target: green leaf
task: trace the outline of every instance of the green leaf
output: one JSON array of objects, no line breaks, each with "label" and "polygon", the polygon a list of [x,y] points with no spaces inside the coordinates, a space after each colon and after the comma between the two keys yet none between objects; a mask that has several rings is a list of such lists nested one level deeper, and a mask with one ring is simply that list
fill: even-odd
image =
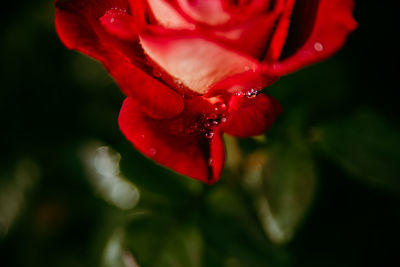
[{"label": "green leaf", "polygon": [[335,121],[318,127],[314,130],[314,135],[315,139],[325,154],[336,162],[353,177],[375,188],[380,188],[395,191],[400,191],[400,181],[399,177],[400,169],[399,161],[400,157],[400,132],[382,117],[368,110],[360,110],[348,119]]},{"label": "green leaf", "polygon": [[245,184],[255,197],[255,203],[259,218],[266,233],[272,242],[279,244],[285,244],[291,240],[303,219],[312,201],[315,190],[316,177],[314,164],[307,145],[303,140],[293,135],[290,140],[273,143],[268,149],[258,151],[249,158],[248,163],[248,170],[245,179]]},{"label": "green leaf", "polygon": [[290,266],[290,257],[286,251],[273,245],[264,234],[252,207],[251,199],[247,195],[240,186],[233,186],[229,189],[226,187],[216,187],[212,189],[208,197],[204,213],[198,220],[201,227],[205,243],[205,266],[224,266],[228,267],[245,266],[253,267],[270,266]]},{"label": "green leaf", "polygon": [[179,223],[169,216],[165,216],[161,211],[156,214],[148,214],[140,218],[135,219],[128,227],[127,246],[132,251],[140,266],[159,267],[157,266],[168,267],[184,267],[188,266],[198,267],[202,266],[203,248],[203,242],[201,234],[197,227],[189,223]]}]

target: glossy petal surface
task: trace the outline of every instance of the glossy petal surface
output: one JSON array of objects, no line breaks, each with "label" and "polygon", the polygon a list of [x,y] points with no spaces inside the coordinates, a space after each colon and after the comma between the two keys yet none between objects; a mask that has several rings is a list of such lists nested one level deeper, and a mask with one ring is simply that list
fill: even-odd
[{"label": "glossy petal surface", "polygon": [[241,137],[246,137],[259,135],[265,132],[271,126],[278,114],[282,112],[282,108],[278,101],[273,98],[263,94],[251,97],[233,96],[230,101],[227,119],[226,123],[222,127],[223,131],[234,136]]},{"label": "glossy petal surface", "polygon": [[142,153],[160,164],[164,165],[182,174],[209,184],[214,183],[219,177],[223,167],[225,154],[221,136],[218,132],[214,132],[212,138],[206,138],[202,126],[203,121],[202,117],[206,110],[212,109],[207,102],[197,100],[187,103],[185,109],[181,115],[175,118],[167,120],[160,120],[154,119],[148,116],[140,110],[140,106],[131,98],[127,98],[124,103],[120,113],[119,122],[120,128],[129,141]]}]

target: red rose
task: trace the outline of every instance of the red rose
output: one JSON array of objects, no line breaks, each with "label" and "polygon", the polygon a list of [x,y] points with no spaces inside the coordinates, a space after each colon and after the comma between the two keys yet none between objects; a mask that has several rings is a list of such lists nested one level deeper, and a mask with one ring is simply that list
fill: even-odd
[{"label": "red rose", "polygon": [[224,162],[224,151],[221,133],[226,132],[235,136],[243,137],[261,134],[270,126],[282,109],[277,101],[263,94],[258,94],[261,89],[271,84],[281,76],[328,57],[342,46],[347,36],[357,26],[352,16],[353,0],[57,0],[56,26],[59,36],[68,48],[78,50],[101,61],[128,97],[121,110],[119,122],[122,131],[138,150],[155,161],[183,174],[210,184],[219,178]]}]

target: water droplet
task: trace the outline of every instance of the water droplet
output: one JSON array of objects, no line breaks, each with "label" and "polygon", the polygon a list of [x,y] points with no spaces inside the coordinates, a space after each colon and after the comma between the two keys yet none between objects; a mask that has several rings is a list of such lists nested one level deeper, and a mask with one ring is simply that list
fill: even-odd
[{"label": "water droplet", "polygon": [[206,129],[207,128],[212,128],[218,125],[219,124],[219,120],[217,118],[215,119],[207,119],[204,125]]},{"label": "water droplet", "polygon": [[248,66],[244,66],[244,70],[247,71],[251,70],[250,69],[250,67]]},{"label": "water droplet", "polygon": [[314,49],[318,52],[319,52],[323,51],[324,47],[323,46],[320,42],[316,42],[314,45]]},{"label": "water droplet", "polygon": [[208,122],[207,122],[204,124],[205,128],[211,128],[212,127],[212,123]]},{"label": "water droplet", "polygon": [[210,131],[209,131],[205,133],[205,137],[208,139],[212,139],[214,136],[214,132]]},{"label": "water droplet", "polygon": [[156,77],[161,77],[162,76],[161,72],[157,70],[153,70],[153,75]]},{"label": "water droplet", "polygon": [[157,154],[157,150],[154,148],[150,148],[149,151],[150,156],[155,156]]},{"label": "water droplet", "polygon": [[174,79],[174,83],[179,87],[177,88],[182,88],[183,86],[183,82],[182,81],[178,79]]},{"label": "water droplet", "polygon": [[144,139],[145,137],[145,135],[143,134],[141,134],[141,138]]},{"label": "water droplet", "polygon": [[209,166],[212,166],[213,162],[213,159],[211,158],[209,158],[208,163]]},{"label": "water droplet", "polygon": [[250,89],[250,90],[245,93],[245,96],[249,98],[253,98],[257,96],[259,93],[259,91],[253,88]]},{"label": "water droplet", "polygon": [[224,117],[222,118],[221,119],[222,124],[223,123],[227,121],[228,120]]},{"label": "water droplet", "polygon": [[236,96],[240,96],[238,97],[243,96],[243,93],[241,92],[237,92],[233,95]]},{"label": "water droplet", "polygon": [[219,103],[214,104],[214,109],[216,112],[225,111],[227,110],[227,106],[226,104],[222,102],[217,102]]}]

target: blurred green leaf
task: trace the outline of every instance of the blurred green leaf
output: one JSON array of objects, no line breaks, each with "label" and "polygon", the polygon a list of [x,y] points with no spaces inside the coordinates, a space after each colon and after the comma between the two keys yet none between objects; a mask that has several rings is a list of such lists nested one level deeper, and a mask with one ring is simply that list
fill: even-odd
[{"label": "blurred green leaf", "polygon": [[253,267],[270,266],[291,266],[289,257],[285,250],[275,246],[267,239],[252,207],[251,199],[248,195],[244,193],[241,187],[232,185],[232,188],[222,187],[217,187],[213,188],[207,198],[206,209],[199,220],[206,244],[205,249],[207,263],[203,266],[224,266],[228,267],[245,266]]},{"label": "blurred green leaf", "polygon": [[247,169],[244,182],[246,187],[253,193],[259,218],[266,233],[273,243],[284,244],[291,240],[303,219],[312,201],[315,189],[316,177],[314,163],[307,145],[303,140],[296,136],[293,136],[285,142],[278,142],[274,143],[267,149],[256,152],[248,158]]},{"label": "blurred green leaf", "polygon": [[5,180],[0,172],[0,240],[9,230],[12,227],[15,220],[25,207],[29,194],[40,177],[40,169],[36,162],[30,159],[21,159],[16,165],[11,175],[11,180],[8,176]]},{"label": "blurred green leaf", "polygon": [[400,167],[399,163],[400,155],[400,132],[382,117],[368,110],[362,110],[357,112],[352,116],[344,120],[338,120],[318,127],[314,129],[313,134],[315,140],[325,154],[336,162],[353,177],[374,187],[378,187],[389,190],[400,191]]},{"label": "blurred green leaf", "polygon": [[146,214],[139,218],[134,219],[128,228],[127,244],[128,248],[132,251],[138,261],[139,265],[144,267],[148,266],[179,267],[198,267],[202,266],[202,256],[203,244],[202,237],[198,229],[195,225],[188,223],[181,223],[161,212],[155,214]]},{"label": "blurred green leaf", "polygon": [[102,261],[101,266],[104,267],[137,267],[139,266],[136,261],[133,254],[125,250],[124,245],[125,237],[125,233],[122,228],[117,228],[112,235],[108,241],[103,251],[102,257]]}]

